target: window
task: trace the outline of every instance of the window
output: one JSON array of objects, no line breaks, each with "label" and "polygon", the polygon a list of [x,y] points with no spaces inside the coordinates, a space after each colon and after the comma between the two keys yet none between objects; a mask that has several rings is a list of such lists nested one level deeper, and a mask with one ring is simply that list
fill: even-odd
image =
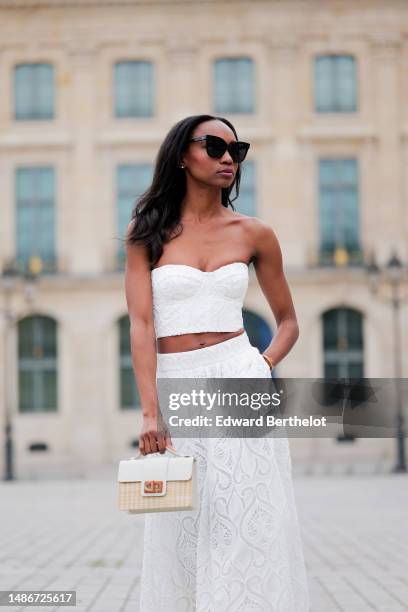
[{"label": "window", "polygon": [[43,63],[17,64],[14,70],[15,120],[45,120],[54,118],[54,68],[51,64]]},{"label": "window", "polygon": [[44,272],[53,271],[55,267],[55,184],[54,168],[50,167],[22,167],[16,169],[16,244],[18,265],[23,268],[28,265],[31,256],[41,257]]},{"label": "window", "polygon": [[131,353],[130,338],[130,323],[128,315],[121,317],[118,323],[119,331],[119,342],[120,382],[120,405],[121,409],[131,409],[140,408],[141,404],[139,395],[133,370]]},{"label": "window", "polygon": [[23,413],[34,412],[57,412],[57,325],[55,320],[49,317],[34,315],[22,319],[18,325],[18,360],[19,412]]},{"label": "window", "polygon": [[355,112],[357,108],[356,62],[353,56],[345,55],[324,55],[315,58],[314,65],[315,105],[316,112]]},{"label": "window", "polygon": [[320,263],[326,263],[331,264],[336,262],[336,258],[346,258],[348,263],[355,263],[360,264],[362,260],[359,237],[359,207],[358,184],[358,167],[356,159],[319,159],[319,168],[320,232]]},{"label": "window", "polygon": [[147,61],[123,61],[115,64],[114,71],[114,84],[115,114],[117,118],[130,117],[149,117],[153,115],[154,96],[153,69],[152,63]]},{"label": "window", "polygon": [[252,59],[248,58],[228,58],[216,60],[214,64],[214,108],[216,113],[255,113],[255,88],[254,65]]},{"label": "window", "polygon": [[324,378],[364,378],[363,350],[363,331],[362,316],[360,312],[349,308],[338,308],[327,311],[323,316],[323,339],[324,361]]},{"label": "window", "polygon": [[[145,192],[150,185],[152,180],[153,166],[148,163],[143,164],[124,164],[117,167],[116,187],[117,191],[117,224],[119,235],[122,239],[125,237],[127,229],[136,200]],[[119,267],[124,264],[125,256],[124,242],[120,241],[117,254]]]},{"label": "window", "polygon": [[241,165],[241,178],[239,196],[235,202],[233,203],[237,211],[248,216],[256,216],[256,187],[255,164],[252,160],[245,160]]}]

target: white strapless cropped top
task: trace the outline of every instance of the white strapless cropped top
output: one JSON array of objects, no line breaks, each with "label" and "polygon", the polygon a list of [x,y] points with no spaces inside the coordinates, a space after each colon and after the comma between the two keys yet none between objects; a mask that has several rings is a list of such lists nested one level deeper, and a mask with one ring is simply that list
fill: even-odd
[{"label": "white strapless cropped top", "polygon": [[249,282],[248,265],[244,262],[234,262],[209,272],[203,271],[191,266],[182,264],[166,264],[151,270],[154,322],[156,338],[190,333],[232,331],[237,331],[243,327],[242,309]]}]

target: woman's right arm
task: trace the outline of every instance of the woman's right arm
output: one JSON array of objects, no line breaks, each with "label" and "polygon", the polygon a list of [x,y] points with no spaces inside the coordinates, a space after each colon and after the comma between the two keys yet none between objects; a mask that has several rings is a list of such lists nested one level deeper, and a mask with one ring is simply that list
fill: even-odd
[{"label": "woman's right arm", "polygon": [[[157,366],[155,329],[153,319],[153,306],[150,267],[146,247],[138,244],[126,245],[125,289],[130,323],[130,333],[132,365],[141,401],[143,420],[143,426],[139,441],[139,448],[142,454],[147,454],[157,452],[165,452],[166,446],[172,445],[170,435],[161,415],[157,394],[156,373]],[[131,225],[129,224],[128,233]]]}]

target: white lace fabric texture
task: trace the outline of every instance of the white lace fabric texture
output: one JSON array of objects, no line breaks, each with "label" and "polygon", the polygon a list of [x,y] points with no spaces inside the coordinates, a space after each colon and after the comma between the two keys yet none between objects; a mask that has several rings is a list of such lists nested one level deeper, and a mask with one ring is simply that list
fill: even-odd
[{"label": "white lace fabric texture", "polygon": [[247,264],[243,262],[233,262],[210,272],[205,272],[190,266],[181,264],[167,264],[152,270],[153,315],[156,337],[171,336],[189,333],[226,331],[236,331],[243,327],[242,307],[249,281]]},{"label": "white lace fabric texture", "polygon": [[[197,459],[199,503],[196,511],[146,514],[139,612],[310,612],[309,590],[293,487],[289,446],[287,437],[243,438],[173,438],[174,447],[182,454],[193,454]],[[258,349],[250,344],[248,337],[246,333],[224,342],[193,351],[158,354],[157,377],[261,378],[270,377],[270,370]]]}]

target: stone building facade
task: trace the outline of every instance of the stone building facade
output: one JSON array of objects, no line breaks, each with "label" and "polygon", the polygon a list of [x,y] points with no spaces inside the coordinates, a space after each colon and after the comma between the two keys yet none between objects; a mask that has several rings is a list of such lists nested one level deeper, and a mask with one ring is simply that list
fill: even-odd
[{"label": "stone building facade", "polygon": [[[234,123],[241,138],[251,143],[242,195],[236,202],[237,210],[266,220],[278,235],[300,327],[300,336],[289,356],[277,367],[278,376],[294,378],[337,376],[394,377],[396,370],[391,306],[370,294],[365,265],[373,253],[383,266],[395,249],[402,262],[408,262],[408,105],[408,7],[405,1],[352,0],[189,1],[0,0],[0,258],[3,270],[14,260],[22,272],[35,255],[43,267],[30,303],[24,300],[24,281],[19,279],[9,300],[13,319],[0,318],[1,359],[0,444],[4,447],[5,414],[11,413],[17,472],[29,478],[48,473],[82,473],[133,454],[141,423],[129,356],[123,261],[120,241],[133,198],[146,187],[157,150],[168,129],[183,116],[208,112],[226,116]],[[291,440],[293,456],[303,462],[335,459],[380,461],[395,456],[394,440],[357,439],[347,444],[329,438]],[[253,342],[263,349],[273,336],[276,321],[251,269],[244,322]],[[402,307],[399,334],[402,348],[407,346],[407,308]],[[408,366],[403,354],[401,376],[408,376]],[[0,296],[2,307],[7,306],[4,289]]]}]

